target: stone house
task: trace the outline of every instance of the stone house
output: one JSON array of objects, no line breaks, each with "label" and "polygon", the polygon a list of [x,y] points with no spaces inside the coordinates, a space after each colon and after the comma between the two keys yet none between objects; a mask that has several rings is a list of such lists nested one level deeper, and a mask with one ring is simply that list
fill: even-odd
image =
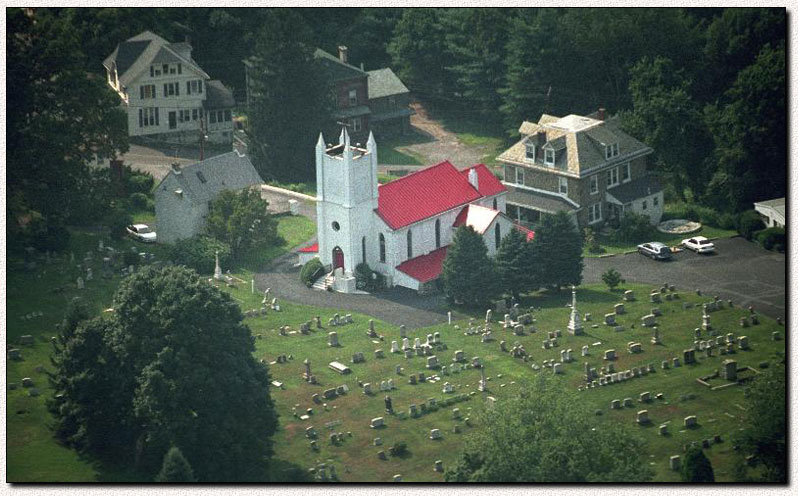
[{"label": "stone house", "polygon": [[209,207],[214,198],[223,190],[237,191],[246,188],[260,185],[263,181],[248,158],[237,151],[233,151],[184,167],[174,165],[172,169],[155,188],[155,208],[158,242],[170,244],[182,239],[189,238],[202,233]]},{"label": "stone house", "polygon": [[235,104],[232,94],[220,81],[211,79],[192,58],[192,46],[187,42],[172,43],[149,31],[145,31],[117,45],[116,49],[103,62],[107,75],[107,82],[119,95],[128,115],[128,136],[151,136],[178,142],[197,143],[203,135],[210,141],[220,143],[231,143],[233,134],[232,110]]},{"label": "stone house", "polygon": [[337,291],[350,292],[355,290],[354,269],[357,264],[364,262],[373,270],[384,275],[389,286],[398,285],[423,292],[434,288],[434,282],[440,275],[447,250],[457,227],[468,224],[482,235],[490,255],[495,255],[500,241],[515,225],[504,213],[507,190],[483,163],[459,172],[448,160],[382,185],[377,182],[377,145],[372,133],[365,148],[352,145],[345,129],[335,145],[326,145],[321,135],[316,148],[317,206],[317,226],[318,244],[313,246],[326,269],[334,273],[335,281],[333,286]]},{"label": "stone house", "polygon": [[651,148],[621,130],[618,118],[604,119],[604,110],[588,116],[569,115],[562,118],[544,114],[537,123],[524,121],[519,130],[523,138],[496,159],[504,164],[504,185],[508,188],[507,214],[522,225],[532,226],[539,222],[541,215],[567,211],[579,227],[601,227],[605,222],[622,218],[625,213],[630,211],[648,216],[653,224],[659,223],[663,210],[663,193],[661,183],[648,170],[647,157],[653,152]]}]

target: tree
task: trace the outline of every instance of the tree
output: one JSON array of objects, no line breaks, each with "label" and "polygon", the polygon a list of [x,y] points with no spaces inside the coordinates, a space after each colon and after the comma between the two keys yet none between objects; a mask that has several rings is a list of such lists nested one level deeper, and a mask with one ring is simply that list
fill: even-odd
[{"label": "tree", "polygon": [[463,225],[457,228],[452,242],[449,246],[442,270],[442,279],[447,300],[474,306],[487,303],[494,294],[495,290],[493,261],[488,257],[487,248],[483,239],[472,227]]},{"label": "tree", "polygon": [[736,441],[741,448],[740,453],[745,455],[752,454],[764,467],[760,482],[769,482],[786,483],[788,474],[787,421],[787,403],[786,368],[783,363],[778,363],[756,376],[745,392],[746,404],[746,417],[745,428]]},{"label": "tree", "polygon": [[276,228],[277,223],[267,210],[268,202],[262,199],[259,192],[254,189],[244,189],[239,192],[227,190],[220,192],[211,204],[206,219],[206,231],[208,235],[224,243],[230,247],[233,257],[237,258],[254,249],[266,247],[277,242],[278,238]]},{"label": "tree", "polygon": [[704,453],[701,447],[697,446],[691,446],[686,452],[681,471],[681,477],[684,482],[715,482],[713,469],[710,461]]},{"label": "tree", "polygon": [[162,483],[187,483],[196,482],[191,466],[185,458],[179,448],[172,446],[164,457],[161,470],[155,478],[153,482]]},{"label": "tree", "polygon": [[253,142],[251,146],[256,166],[262,177],[290,182],[311,181],[315,178],[314,147],[319,135],[329,123],[333,106],[332,95],[324,68],[314,57],[313,35],[299,13],[292,9],[271,9],[267,14],[266,18],[257,35],[249,72],[251,83],[251,112],[249,117],[250,135]]},{"label": "tree", "polygon": [[466,439],[464,449],[456,463],[444,476],[448,482],[514,483],[529,482],[590,482],[649,481],[653,473],[644,460],[645,444],[629,427],[612,421],[595,428],[594,413],[570,390],[553,377],[540,375],[515,397],[501,400],[492,409],[481,413],[477,419],[480,428],[473,431]]},{"label": "tree", "polygon": [[113,313],[108,317],[97,317],[80,325],[75,335],[55,358],[53,412],[56,418],[56,434],[81,451],[117,461],[130,462],[151,477],[160,469],[165,455],[171,446],[181,446],[186,459],[200,481],[264,481],[273,450],[271,438],[277,427],[277,417],[269,392],[270,379],[267,367],[253,358],[254,340],[249,329],[243,324],[241,311],[229,295],[208,284],[193,271],[182,267],[156,267],[148,266],[124,280],[114,296]]},{"label": "tree", "polygon": [[538,276],[538,280],[541,286],[552,286],[558,289],[563,286],[579,285],[582,279],[583,261],[582,246],[583,240],[570,215],[565,212],[561,211],[556,214],[543,216],[541,223],[536,231],[531,246],[532,257]]},{"label": "tree", "polygon": [[502,290],[519,299],[520,293],[529,290],[532,286],[531,278],[533,274],[530,267],[532,260],[525,235],[516,229],[512,229],[502,240],[495,258],[496,274]]},{"label": "tree", "polygon": [[603,282],[607,285],[611,292],[613,290],[622,282],[621,274],[618,271],[611,267],[606,271],[602,274],[602,278]]},{"label": "tree", "polygon": [[633,110],[622,115],[622,125],[627,132],[654,149],[654,161],[656,168],[668,178],[677,196],[681,199],[685,198],[685,186],[689,186],[694,198],[700,197],[713,172],[712,164],[707,161],[712,149],[712,138],[704,121],[702,109],[691,97],[691,83],[687,78],[684,70],[678,69],[671,60],[663,57],[645,57],[630,69],[629,88],[633,104]]}]

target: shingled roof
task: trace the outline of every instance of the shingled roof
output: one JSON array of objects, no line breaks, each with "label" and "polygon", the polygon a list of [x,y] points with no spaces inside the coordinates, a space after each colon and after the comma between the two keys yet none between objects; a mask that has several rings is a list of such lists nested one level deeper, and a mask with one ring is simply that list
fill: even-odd
[{"label": "shingled roof", "polygon": [[235,106],[235,100],[231,91],[219,80],[211,80],[206,82],[206,89],[207,93],[206,98],[202,105],[207,109],[228,108]]},{"label": "shingled roof", "polygon": [[317,47],[314,53],[314,58],[318,60],[332,81],[338,81],[367,76],[366,72],[356,67],[344,62],[339,58]]},{"label": "shingled roof", "polygon": [[119,43],[113,52],[104,60],[103,66],[110,71],[115,63],[119,81],[123,86],[127,86],[153,63],[181,63],[197,72],[205,78],[209,77],[187,53],[186,41],[173,44],[161,37],[149,31],[145,31],[125,41]]},{"label": "shingled roof", "polygon": [[159,185],[163,184],[170,175],[176,180],[186,197],[196,203],[211,201],[222,190],[240,190],[247,187],[264,183],[247,156],[240,155],[236,152],[230,152],[175,170],[171,170]]},{"label": "shingled roof", "polygon": [[390,68],[384,68],[382,69],[368,71],[368,97],[370,100],[380,98],[396,95],[409,93],[408,89]]}]

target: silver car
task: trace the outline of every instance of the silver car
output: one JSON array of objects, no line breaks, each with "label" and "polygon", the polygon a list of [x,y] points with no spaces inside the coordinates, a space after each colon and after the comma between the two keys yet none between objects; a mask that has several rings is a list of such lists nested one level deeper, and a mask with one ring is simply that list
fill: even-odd
[{"label": "silver car", "polygon": [[149,228],[146,224],[135,224],[129,225],[126,229],[127,233],[135,239],[142,242],[147,243],[156,243],[156,233]]},{"label": "silver car", "polygon": [[649,242],[637,246],[639,253],[657,260],[663,260],[672,258],[672,253],[669,247],[662,243],[658,242]]}]

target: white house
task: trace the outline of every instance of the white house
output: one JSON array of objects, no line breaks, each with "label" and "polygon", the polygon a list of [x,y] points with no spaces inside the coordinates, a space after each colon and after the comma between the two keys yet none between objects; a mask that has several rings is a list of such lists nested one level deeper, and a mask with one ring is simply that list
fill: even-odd
[{"label": "white house", "polygon": [[755,210],[760,213],[767,227],[779,227],[784,228],[786,224],[785,209],[786,202],[784,197],[776,199],[754,203]]},{"label": "white house", "polygon": [[150,31],[145,31],[117,45],[113,53],[106,58],[103,64],[106,69],[108,83],[119,95],[128,113],[128,136],[148,136],[163,135],[169,139],[184,142],[198,142],[201,136],[207,136],[206,140],[222,143],[231,143],[233,130],[232,112],[235,102],[231,92],[218,80],[212,80],[191,57],[192,47],[188,42],[171,43]]},{"label": "white house", "polygon": [[440,274],[447,249],[458,226],[465,224],[471,226],[483,236],[490,255],[494,255],[503,236],[516,226],[504,213],[506,205],[506,188],[482,163],[460,172],[448,160],[382,185],[378,185],[377,174],[378,155],[376,142],[371,134],[365,148],[351,145],[348,133],[343,129],[337,145],[326,145],[321,135],[316,150],[318,256],[328,271],[335,271],[334,290],[351,293],[355,289],[354,270],[357,263],[366,262],[372,270],[385,275],[389,286],[397,285],[425,292]]},{"label": "white house", "polygon": [[183,167],[174,164],[172,169],[157,186],[154,193],[155,203],[156,224],[158,233],[157,242],[170,244],[182,239],[193,237],[203,231],[210,203],[223,190],[239,190],[253,186],[259,185],[263,182],[247,156],[240,154],[237,150]]}]

